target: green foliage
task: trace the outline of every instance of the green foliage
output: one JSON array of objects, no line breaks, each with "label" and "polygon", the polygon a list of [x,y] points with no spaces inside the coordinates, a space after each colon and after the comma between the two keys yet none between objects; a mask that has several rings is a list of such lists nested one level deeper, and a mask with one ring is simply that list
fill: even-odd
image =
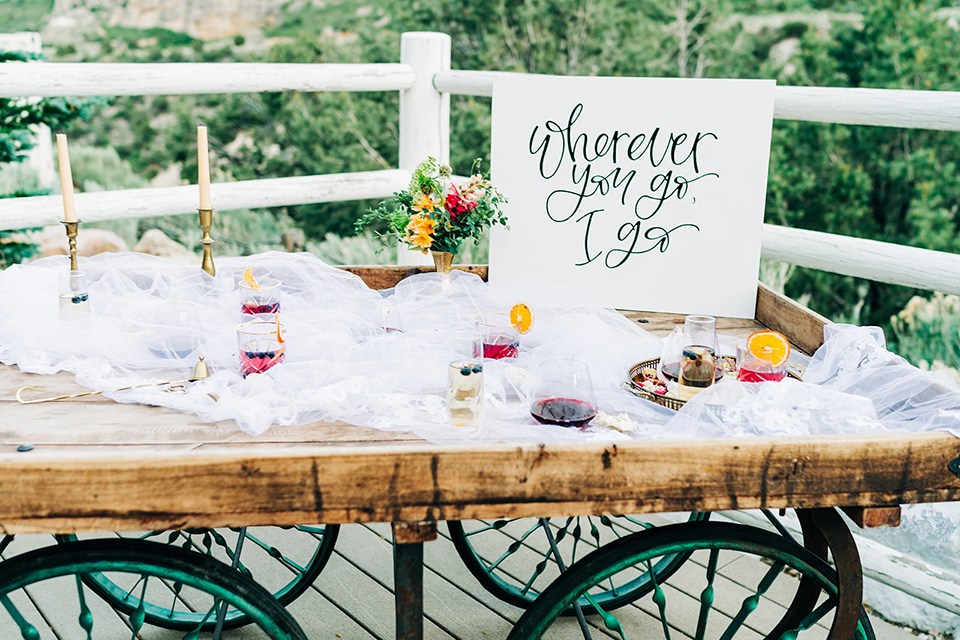
[{"label": "green foliage", "polygon": [[47,20],[48,15],[52,10],[55,0],[1,0],[0,5],[0,33],[5,33],[40,30]]},{"label": "green foliage", "polygon": [[960,311],[960,300],[957,296],[935,293],[931,298],[915,296],[908,303],[891,321],[896,351],[909,360],[926,368],[941,368],[960,369]]},{"label": "green foliage", "polygon": [[[960,194],[955,187],[960,159],[960,136],[953,132],[834,125],[779,121],[775,122],[767,196],[767,218],[769,222],[951,252],[960,252]],[[960,90],[960,37],[926,5],[896,0],[877,0],[865,11],[863,28],[844,27],[832,38],[811,29],[803,34],[795,77],[787,79],[795,84],[907,89]],[[915,292],[909,289],[858,280],[799,268],[787,286],[788,295],[810,294],[812,307],[835,319],[858,307],[860,322],[889,327],[889,319]]]}]

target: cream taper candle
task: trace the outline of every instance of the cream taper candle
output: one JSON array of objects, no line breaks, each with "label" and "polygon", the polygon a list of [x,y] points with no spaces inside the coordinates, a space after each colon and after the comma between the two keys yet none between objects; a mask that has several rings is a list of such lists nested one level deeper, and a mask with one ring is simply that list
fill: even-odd
[{"label": "cream taper candle", "polygon": [[207,127],[200,124],[197,129],[198,149],[198,163],[199,209],[212,209],[212,204],[210,193],[210,182],[209,159]]},{"label": "cream taper candle", "polygon": [[77,222],[75,208],[73,182],[66,136],[63,132],[56,135],[57,140],[59,169],[64,207],[64,222]]}]

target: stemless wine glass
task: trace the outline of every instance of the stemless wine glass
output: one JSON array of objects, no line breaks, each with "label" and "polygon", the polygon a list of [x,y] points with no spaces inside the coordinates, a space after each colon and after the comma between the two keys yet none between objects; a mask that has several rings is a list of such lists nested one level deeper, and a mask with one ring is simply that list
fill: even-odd
[{"label": "stemless wine glass", "polygon": [[191,303],[171,302],[158,305],[153,311],[153,322],[150,328],[152,336],[148,343],[148,349],[152,354],[165,359],[186,359],[196,352],[200,348],[202,341],[202,329],[198,312]]},{"label": "stemless wine glass", "polygon": [[73,321],[89,316],[91,312],[90,307],[87,278],[85,272],[74,270],[59,274],[59,308],[61,321]]},{"label": "stemless wine glass", "polygon": [[388,333],[403,332],[403,327],[398,304],[392,299],[386,298],[362,300],[357,306],[357,313],[367,326],[368,330],[372,328],[374,333],[384,332]]},{"label": "stemless wine glass", "polygon": [[450,362],[448,369],[448,386],[446,400],[446,410],[449,421],[452,426],[463,427],[474,427],[478,425],[482,416],[483,402],[483,367],[480,361],[473,359],[461,359]]},{"label": "stemless wine glass", "polygon": [[245,315],[258,316],[275,315],[280,313],[280,280],[270,277],[265,277],[255,281],[242,280],[238,284],[240,288],[242,297],[241,304],[241,312]]},{"label": "stemless wine glass", "polygon": [[476,316],[476,327],[481,340],[483,358],[491,359],[516,358],[519,351],[519,331],[517,326],[511,319],[508,313],[486,313]]},{"label": "stemless wine glass", "polygon": [[711,316],[689,316],[685,319],[683,344],[679,370],[678,395],[681,400],[688,400],[714,383],[716,375],[716,356],[718,349],[715,318]]},{"label": "stemless wine glass", "polygon": [[239,325],[237,329],[240,365],[242,374],[244,378],[254,373],[263,373],[284,360],[285,354],[285,327],[277,321],[254,321]]},{"label": "stemless wine glass", "polygon": [[582,427],[595,417],[597,412],[595,396],[588,365],[580,360],[557,359],[544,361],[540,366],[538,376],[533,388],[530,412],[539,423],[566,427]]}]

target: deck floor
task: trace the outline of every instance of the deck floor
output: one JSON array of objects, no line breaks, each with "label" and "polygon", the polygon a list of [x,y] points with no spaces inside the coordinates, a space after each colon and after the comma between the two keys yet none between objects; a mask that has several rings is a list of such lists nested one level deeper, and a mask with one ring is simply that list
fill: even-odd
[{"label": "deck floor", "polygon": [[[310,639],[359,639],[394,640],[394,623],[392,544],[389,525],[344,525],[331,560],[310,589],[288,607]],[[487,594],[458,557],[443,523],[438,540],[425,544],[424,594],[425,638],[432,640],[485,640],[505,638],[522,611]],[[15,605],[40,629],[42,639],[67,640],[77,638],[76,605],[53,589],[35,589]],[[767,567],[757,559],[741,558],[724,562],[717,583],[717,593],[729,594],[736,608]],[[632,606],[626,613],[619,609],[617,615],[626,628],[628,637],[654,637],[644,629],[655,631],[655,637],[661,637],[660,624],[646,605]],[[54,542],[50,536],[18,536],[2,556],[6,558]],[[667,591],[670,600],[698,598],[700,586],[684,587],[686,564]],[[907,640],[914,637],[909,631],[872,618],[878,640]],[[94,639],[130,638],[125,622],[118,614],[112,627],[100,622]],[[792,594],[772,590],[760,605],[769,609],[768,615],[777,615]],[[697,621],[693,612],[684,620],[670,620],[676,626],[671,638],[691,638]],[[21,636],[11,620],[0,612],[0,639],[17,638]],[[261,633],[247,628],[223,633],[224,638],[250,640],[263,637]],[[183,633],[161,631],[142,637],[154,640],[181,638]],[[581,638],[574,619],[570,619],[570,638]],[[309,549],[305,533],[287,540],[298,540]],[[761,638],[758,634],[747,631],[736,638]],[[96,613],[106,604],[90,602]],[[614,637],[595,632],[594,638]],[[826,638],[826,628],[818,636]],[[283,550],[291,550],[287,541]]]}]

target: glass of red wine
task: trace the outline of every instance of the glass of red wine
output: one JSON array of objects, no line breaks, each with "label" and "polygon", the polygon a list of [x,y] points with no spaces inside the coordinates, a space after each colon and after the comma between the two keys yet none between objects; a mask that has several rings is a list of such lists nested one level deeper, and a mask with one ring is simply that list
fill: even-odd
[{"label": "glass of red wine", "polygon": [[237,329],[240,367],[244,378],[255,373],[263,373],[284,360],[285,354],[285,339],[284,326],[276,319],[275,321],[254,321],[239,325]]},{"label": "glass of red wine", "polygon": [[476,328],[481,340],[482,356],[487,359],[517,358],[519,350],[519,331],[517,325],[511,321],[510,315],[506,313],[486,313],[476,316]]},{"label": "glass of red wine", "polygon": [[565,427],[583,427],[595,417],[597,412],[595,396],[588,365],[584,361],[564,359],[546,360],[541,364],[533,390],[530,410],[533,417],[540,423]]},{"label": "glass of red wine", "polygon": [[711,316],[701,316],[691,315],[686,317],[684,326],[682,351],[679,366],[678,395],[681,400],[688,400],[704,389],[715,384],[717,369],[718,340],[716,330],[716,319]]},{"label": "glass of red wine", "polygon": [[265,277],[252,282],[244,280],[239,282],[242,297],[241,304],[241,312],[246,315],[255,316],[274,316],[280,313],[280,282],[277,278]]}]

